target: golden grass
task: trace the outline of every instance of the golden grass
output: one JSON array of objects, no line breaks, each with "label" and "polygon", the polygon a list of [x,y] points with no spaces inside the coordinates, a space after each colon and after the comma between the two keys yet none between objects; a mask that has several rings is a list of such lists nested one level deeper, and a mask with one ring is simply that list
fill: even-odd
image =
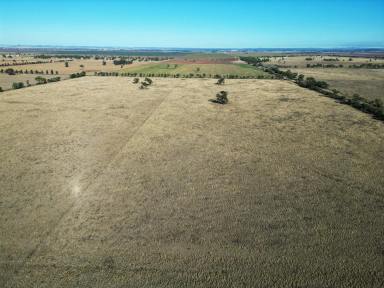
[{"label": "golden grass", "polygon": [[[359,57],[353,57],[351,62],[349,57],[329,56],[325,55],[319,56],[306,55],[304,56],[294,56],[272,57],[270,62],[267,63],[271,64],[278,65],[283,67],[288,66],[292,67],[297,66],[297,68],[306,68],[308,63],[312,65],[317,63],[326,65],[329,64],[340,65],[340,64],[344,66],[344,68],[349,67],[349,65],[356,65],[372,63],[373,64],[384,64],[384,59],[374,59],[374,57],[369,58]],[[340,61],[324,61],[324,59],[336,59],[336,57]],[[307,62],[306,58],[312,58],[313,60]],[[336,68],[327,68],[330,69],[338,69]]]},{"label": "golden grass", "polygon": [[[384,125],[361,112],[284,81],[270,80],[228,80],[224,87],[217,87],[212,79],[157,79],[148,90],[139,90],[130,78],[110,77],[86,77],[0,94],[0,232],[0,287],[226,287],[381,287],[383,283],[383,247]],[[208,101],[219,89],[228,90],[230,104],[218,105]]]},{"label": "golden grass", "polygon": [[292,69],[290,70],[309,77],[313,77],[319,80],[325,81],[330,84],[331,89],[336,89],[350,96],[356,93],[370,100],[379,99],[384,100],[384,69],[333,69],[311,68],[303,68],[299,69]]}]

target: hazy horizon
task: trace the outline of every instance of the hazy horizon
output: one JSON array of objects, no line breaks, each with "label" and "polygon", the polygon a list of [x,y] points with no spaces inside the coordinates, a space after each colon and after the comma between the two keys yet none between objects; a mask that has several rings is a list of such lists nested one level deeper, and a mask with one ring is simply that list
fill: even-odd
[{"label": "hazy horizon", "polygon": [[92,49],[111,49],[132,50],[136,49],[151,50],[198,50],[221,50],[225,51],[234,50],[280,50],[284,51],[289,50],[303,50],[307,51],[312,50],[356,50],[373,49],[384,50],[384,45],[380,46],[378,45],[374,46],[333,46],[315,47],[305,46],[291,47],[287,46],[275,47],[199,47],[157,46],[130,46],[94,45],[66,45],[44,44],[0,44],[0,48],[29,48],[34,49],[43,48],[54,48],[73,49],[77,48]]},{"label": "hazy horizon", "polygon": [[108,2],[83,0],[54,1],[42,0],[29,1],[21,0],[1,1],[9,13],[4,13],[0,20],[0,46],[44,46],[150,48],[194,48],[199,49],[296,48],[384,48],[384,0],[363,1],[359,0],[321,1],[308,1],[300,0],[282,1],[242,0],[238,1],[222,0],[194,1],[150,0],[146,2],[113,0]]}]

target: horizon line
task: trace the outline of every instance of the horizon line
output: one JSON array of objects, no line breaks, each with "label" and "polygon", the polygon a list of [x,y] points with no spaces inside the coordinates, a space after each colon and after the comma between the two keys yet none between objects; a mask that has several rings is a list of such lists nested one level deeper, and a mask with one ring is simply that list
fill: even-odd
[{"label": "horizon line", "polygon": [[31,45],[27,44],[0,44],[0,48],[62,48],[73,49],[77,48],[102,49],[118,49],[122,50],[143,49],[147,50],[154,49],[173,49],[186,50],[190,49],[195,50],[245,50],[268,49],[287,49],[291,50],[298,49],[302,50],[303,49],[343,49],[341,50],[350,49],[377,49],[384,50],[384,46],[329,46],[313,47],[309,46],[293,47],[188,47],[166,46],[114,46],[86,45],[66,45],[44,44],[35,44]]}]

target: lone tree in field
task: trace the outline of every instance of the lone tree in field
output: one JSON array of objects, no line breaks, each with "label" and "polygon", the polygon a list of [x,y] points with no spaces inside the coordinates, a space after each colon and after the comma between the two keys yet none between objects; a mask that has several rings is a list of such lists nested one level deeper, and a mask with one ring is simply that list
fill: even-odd
[{"label": "lone tree in field", "polygon": [[153,82],[150,78],[146,77],[144,81],[142,82],[141,83],[140,89],[145,89],[149,87]]},{"label": "lone tree in field", "polygon": [[145,82],[149,83],[147,84],[150,85],[154,82],[150,79],[150,78],[146,77],[145,80]]},{"label": "lone tree in field", "polygon": [[148,88],[148,87],[150,84],[144,81],[142,82],[141,83],[140,89],[144,89]]},{"label": "lone tree in field", "polygon": [[219,104],[227,104],[228,102],[228,92],[226,91],[220,91],[220,92],[216,94],[216,99],[210,99],[211,102]]},{"label": "lone tree in field", "polygon": [[69,67],[69,66],[68,62],[65,62],[65,67]]},{"label": "lone tree in field", "polygon": [[225,82],[225,78],[224,77],[220,77],[216,83],[218,85],[223,85]]},{"label": "lone tree in field", "polygon": [[135,84],[139,83],[139,78],[134,78],[133,80],[133,84]]}]

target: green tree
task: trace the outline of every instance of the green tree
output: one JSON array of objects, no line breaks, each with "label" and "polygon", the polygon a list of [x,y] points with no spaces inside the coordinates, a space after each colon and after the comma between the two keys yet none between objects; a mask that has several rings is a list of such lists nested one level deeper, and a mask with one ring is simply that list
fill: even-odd
[{"label": "green tree", "polygon": [[15,82],[12,84],[12,88],[15,89],[19,89],[24,87],[24,83],[22,82]]},{"label": "green tree", "polygon": [[224,77],[220,77],[217,81],[216,84],[219,85],[223,85],[225,82],[225,78]]},{"label": "green tree", "polygon": [[299,75],[298,76],[298,82],[303,82],[304,80],[304,76],[305,75],[301,74]]},{"label": "green tree", "polygon": [[145,82],[149,83],[148,84],[148,86],[152,84],[153,82],[150,78],[146,77],[145,80]]},{"label": "green tree", "polygon": [[145,81],[141,82],[140,90],[141,89],[145,89],[149,87],[147,86],[151,85]]},{"label": "green tree", "polygon": [[228,92],[226,91],[220,91],[220,92],[216,94],[216,99],[211,99],[210,101],[215,103],[222,104],[227,104],[228,102]]}]

